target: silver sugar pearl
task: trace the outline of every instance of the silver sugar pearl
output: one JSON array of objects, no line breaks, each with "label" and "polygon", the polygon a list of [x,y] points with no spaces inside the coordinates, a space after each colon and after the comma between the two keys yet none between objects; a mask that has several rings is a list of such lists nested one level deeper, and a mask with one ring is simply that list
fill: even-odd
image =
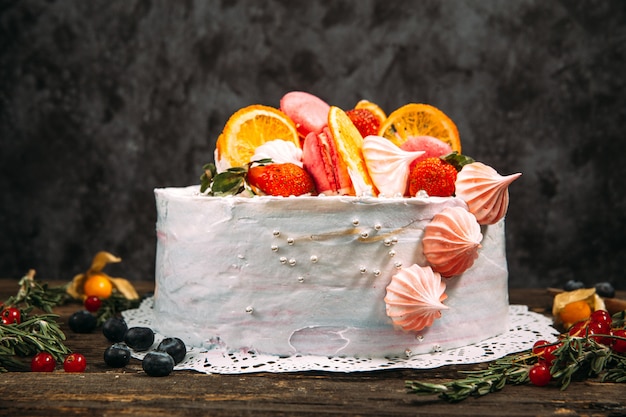
[{"label": "silver sugar pearl", "polygon": [[277,245],[273,245],[272,244],[271,249],[273,252],[278,252],[279,249]]},{"label": "silver sugar pearl", "polygon": [[386,237],[383,241],[383,244],[388,247],[389,245],[390,247],[392,243],[391,239],[387,238]]},{"label": "silver sugar pearl", "polygon": [[390,257],[394,257],[396,255],[396,251],[394,250],[389,250],[388,254]]},{"label": "silver sugar pearl", "polygon": [[400,269],[402,267],[402,263],[400,262],[395,262],[394,265],[396,269]]},{"label": "silver sugar pearl", "polygon": [[361,267],[360,268],[360,272],[361,274],[365,274],[367,272],[367,268],[363,266]]},{"label": "silver sugar pearl", "polygon": [[369,237],[369,233],[366,231],[364,231],[360,233],[361,238],[365,239]]},{"label": "silver sugar pearl", "polygon": [[276,237],[280,236],[280,231],[276,230],[273,231],[273,236]]},{"label": "silver sugar pearl", "polygon": [[245,312],[249,314],[252,314],[254,310],[252,306],[248,306],[247,308],[246,306]]},{"label": "silver sugar pearl", "polygon": [[374,275],[375,276],[379,276],[381,275],[381,271],[377,269],[373,271]]},{"label": "silver sugar pearl", "polygon": [[391,244],[394,245],[398,243],[398,238],[396,237],[392,237],[391,240]]},{"label": "silver sugar pearl", "polygon": [[442,347],[440,345],[436,344],[434,345],[433,346],[432,351],[438,353],[438,352],[442,352]]},{"label": "silver sugar pearl", "polygon": [[405,352],[406,357],[411,357],[412,353],[413,352],[409,349],[406,349]]},{"label": "silver sugar pearl", "polygon": [[376,224],[374,227],[374,229],[378,231],[381,230],[382,226],[380,224]]},{"label": "silver sugar pearl", "polygon": [[318,256],[314,255],[313,254],[310,258],[310,261],[313,263],[317,263],[318,261]]},{"label": "silver sugar pearl", "polygon": [[352,222],[353,226],[357,226],[359,225],[359,221],[358,219],[354,219]]},{"label": "silver sugar pearl", "polygon": [[421,335],[417,335],[416,338],[416,340],[421,343],[422,341],[423,343],[424,337],[424,336],[420,334]]},{"label": "silver sugar pearl", "polygon": [[290,266],[295,266],[297,262],[296,263],[296,259],[292,258],[288,260],[288,262]]},{"label": "silver sugar pearl", "polygon": [[294,243],[294,238],[288,238],[287,241],[288,245],[293,245]]},{"label": "silver sugar pearl", "polygon": [[281,264],[286,264],[287,262],[287,258],[285,257],[280,257],[279,261],[280,261]]},{"label": "silver sugar pearl", "polygon": [[306,279],[302,276],[299,276],[298,278],[298,282],[303,283],[305,280]]}]

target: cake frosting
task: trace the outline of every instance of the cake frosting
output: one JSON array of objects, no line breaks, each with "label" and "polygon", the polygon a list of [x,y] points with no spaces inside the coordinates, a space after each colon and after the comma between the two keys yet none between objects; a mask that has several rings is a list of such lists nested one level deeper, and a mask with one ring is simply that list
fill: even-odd
[{"label": "cake frosting", "polygon": [[467,207],[459,198],[362,198],[346,196],[324,197],[237,197],[209,198],[199,194],[197,185],[183,188],[168,188],[155,190],[158,211],[155,310],[155,329],[163,334],[175,334],[193,346],[211,347],[217,345],[232,349],[242,349],[282,355],[296,354],[374,356],[417,354],[475,343],[506,330],[508,305],[507,270],[504,241],[504,221],[483,227],[481,249],[472,267],[447,283],[447,310],[433,325],[417,333],[396,329],[386,311],[386,289],[395,273],[414,264],[428,265],[421,248],[424,229],[436,214],[450,207]]},{"label": "cake frosting", "polygon": [[[505,249],[505,216],[508,203],[508,186],[518,175],[503,177],[489,167],[459,154],[458,130],[442,112],[427,105],[408,105],[409,110],[424,112],[434,126],[440,118],[444,132],[428,131],[441,137],[409,135],[403,124],[379,126],[393,138],[363,133],[372,120],[360,113],[359,120],[307,93],[292,92],[281,99],[281,112],[258,104],[238,111],[228,122],[218,141],[215,156],[217,171],[207,164],[202,185],[156,189],[157,225],[156,284],[154,303],[154,329],[161,334],[176,335],[190,346],[279,355],[302,355],[382,357],[428,353],[470,345],[507,331],[508,277]],[[417,184],[432,174],[437,178],[409,196],[409,176]],[[279,125],[284,137],[274,138],[266,131],[255,136],[254,130]],[[437,149],[455,150],[451,155],[439,155]],[[436,194],[456,187],[459,193]],[[389,117],[402,118],[401,108]]]}]

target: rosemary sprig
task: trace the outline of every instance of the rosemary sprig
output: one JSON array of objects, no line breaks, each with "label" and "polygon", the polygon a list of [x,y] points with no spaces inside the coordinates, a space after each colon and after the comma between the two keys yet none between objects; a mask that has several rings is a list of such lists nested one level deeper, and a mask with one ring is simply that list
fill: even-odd
[{"label": "rosemary sprig", "polygon": [[122,295],[114,292],[109,298],[102,300],[102,304],[97,313],[96,312],[97,322],[97,326],[101,326],[105,322],[112,317],[119,316],[121,312],[130,309],[137,308],[141,302],[141,299],[135,299],[131,300],[126,298]]},{"label": "rosemary sprig", "polygon": [[[553,352],[555,358],[550,370],[553,379],[561,390],[565,390],[573,380],[599,377],[602,381],[611,382],[626,382],[626,356],[616,353],[609,347],[596,341],[596,338],[624,339],[618,336],[597,334],[592,336],[578,337],[563,336],[559,342],[559,347]],[[531,367],[539,361],[539,356],[528,350],[518,354],[508,356],[490,363],[485,370],[460,372],[469,376],[461,379],[437,384],[421,381],[406,381],[405,385],[410,393],[423,395],[438,394],[441,399],[451,402],[459,402],[471,396],[481,396],[502,390],[507,384],[522,384],[530,382],[528,373]]]},{"label": "rosemary sprig", "polygon": [[30,356],[42,351],[50,353],[57,361],[61,361],[71,351],[64,345],[65,336],[56,321],[59,315],[49,314],[35,315],[18,324],[0,325],[0,372],[6,372],[7,368],[20,369],[27,369],[26,365],[17,359],[17,357]]},{"label": "rosemary sprig", "polygon": [[23,313],[29,314],[35,307],[47,313],[52,313],[53,308],[64,303],[70,298],[66,291],[66,286],[50,287],[45,283],[41,283],[35,280],[35,270],[29,270],[27,274],[19,280],[19,289],[16,295],[12,296],[3,303],[6,305],[19,307]]}]

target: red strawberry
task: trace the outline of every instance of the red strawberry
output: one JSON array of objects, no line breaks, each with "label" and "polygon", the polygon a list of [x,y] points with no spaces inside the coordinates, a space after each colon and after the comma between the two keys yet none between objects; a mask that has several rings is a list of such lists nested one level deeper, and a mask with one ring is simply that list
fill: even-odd
[{"label": "red strawberry", "polygon": [[354,109],[346,111],[346,113],[350,119],[357,128],[363,137],[370,135],[377,135],[380,127],[380,120],[376,117],[372,111],[362,108],[364,109]]},{"label": "red strawberry", "polygon": [[411,170],[409,178],[409,192],[410,196],[415,196],[420,190],[424,190],[430,196],[448,197],[453,195],[455,191],[455,182],[457,175],[457,171],[454,166],[437,157],[432,157],[424,160],[419,163]]},{"label": "red strawberry", "polygon": [[247,181],[252,188],[259,190],[268,195],[287,197],[291,195],[296,196],[315,192],[313,181],[308,173],[302,168],[292,163],[285,163],[283,164],[275,164],[254,166],[249,169],[247,175]]}]

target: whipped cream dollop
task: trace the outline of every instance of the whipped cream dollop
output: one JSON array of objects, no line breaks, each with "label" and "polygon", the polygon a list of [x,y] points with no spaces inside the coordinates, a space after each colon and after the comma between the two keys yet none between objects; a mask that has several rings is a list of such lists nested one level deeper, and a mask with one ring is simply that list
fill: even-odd
[{"label": "whipped cream dollop", "polygon": [[406,151],[400,148],[387,139],[379,136],[368,136],[364,139],[362,148],[363,156],[368,170],[374,184],[381,194],[387,197],[395,197],[404,195],[409,174],[409,169],[412,162],[424,154],[424,151]]},{"label": "whipped cream dollop", "polygon": [[296,146],[293,142],[289,142],[281,139],[276,139],[264,143],[255,149],[255,152],[250,161],[257,161],[263,159],[271,159],[273,163],[279,164],[286,163],[292,163],[301,167],[303,166],[302,159],[302,149]]},{"label": "whipped cream dollop", "polygon": [[422,267],[415,264],[410,267],[401,269],[398,273],[393,276],[387,288],[385,299],[387,315],[393,320],[393,325],[406,331],[419,331],[432,325],[434,320],[441,317],[441,311],[449,308],[441,302],[448,298],[445,293],[446,285],[439,273],[433,271],[431,267]]},{"label": "whipped cream dollop", "polygon": [[474,215],[463,208],[456,207],[445,209],[436,215],[425,228],[423,242],[424,255],[435,271],[439,272],[444,278],[458,275],[470,268],[478,256],[478,252],[483,237],[480,227]]},{"label": "whipped cream dollop", "polygon": [[470,212],[474,214],[479,224],[484,225],[494,224],[505,216],[508,208],[509,200],[509,195],[508,186],[515,180],[521,176],[521,173],[512,174],[507,176],[502,176],[493,168],[480,162],[476,162],[465,165],[458,174],[455,183],[456,191],[456,195],[467,202]]}]

